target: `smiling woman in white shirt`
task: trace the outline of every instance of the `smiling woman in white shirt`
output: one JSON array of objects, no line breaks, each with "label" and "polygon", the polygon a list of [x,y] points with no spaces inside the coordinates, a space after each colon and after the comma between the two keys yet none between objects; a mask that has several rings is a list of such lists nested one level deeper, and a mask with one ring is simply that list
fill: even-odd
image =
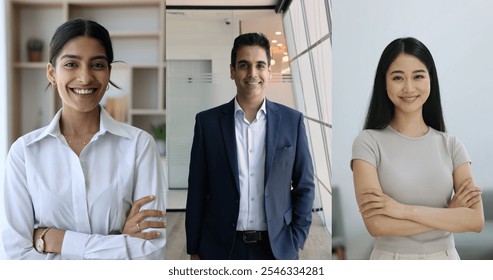
[{"label": "smiling woman in white shirt", "polygon": [[4,188],[5,222],[2,229],[2,236],[7,256],[11,259],[164,259],[166,240],[165,217],[165,180],[158,151],[152,136],[140,129],[115,121],[99,104],[109,85],[113,52],[110,37],[107,30],[96,22],[80,19],[75,19],[62,24],[56,31],[50,44],[49,62],[47,66],[47,77],[53,90],[60,95],[63,106],[49,125],[22,136],[12,145],[7,159]]}]

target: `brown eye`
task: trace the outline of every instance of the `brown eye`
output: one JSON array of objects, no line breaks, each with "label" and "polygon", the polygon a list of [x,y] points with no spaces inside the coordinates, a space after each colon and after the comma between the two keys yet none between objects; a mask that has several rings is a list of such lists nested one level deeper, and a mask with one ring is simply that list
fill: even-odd
[{"label": "brown eye", "polygon": [[104,69],[106,68],[106,64],[105,63],[97,62],[95,63],[93,63],[92,67],[98,69]]},{"label": "brown eye", "polygon": [[74,62],[67,62],[63,65],[67,68],[73,68],[77,67],[77,64]]}]

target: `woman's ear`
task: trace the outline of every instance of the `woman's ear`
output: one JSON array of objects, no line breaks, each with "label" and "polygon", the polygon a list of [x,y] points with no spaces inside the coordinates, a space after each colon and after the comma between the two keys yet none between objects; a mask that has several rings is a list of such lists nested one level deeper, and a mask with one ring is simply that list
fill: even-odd
[{"label": "woman's ear", "polygon": [[51,63],[48,63],[47,66],[46,70],[46,74],[47,78],[52,86],[56,86],[55,71],[55,69]]}]

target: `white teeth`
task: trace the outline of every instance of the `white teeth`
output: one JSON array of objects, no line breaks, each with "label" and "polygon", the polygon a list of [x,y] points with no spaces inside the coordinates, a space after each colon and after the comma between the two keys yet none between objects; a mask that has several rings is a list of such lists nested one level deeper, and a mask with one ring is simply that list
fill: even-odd
[{"label": "white teeth", "polygon": [[73,89],[74,92],[81,95],[85,95],[90,94],[94,92],[94,89]]},{"label": "white teeth", "polygon": [[401,99],[402,99],[406,102],[412,102],[417,99],[418,96],[415,96],[411,97],[401,97]]}]

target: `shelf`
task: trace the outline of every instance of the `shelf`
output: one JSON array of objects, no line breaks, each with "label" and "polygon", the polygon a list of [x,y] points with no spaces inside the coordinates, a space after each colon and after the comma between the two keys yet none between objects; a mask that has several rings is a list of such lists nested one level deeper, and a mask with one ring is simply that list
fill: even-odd
[{"label": "shelf", "polygon": [[43,8],[47,7],[50,8],[57,7],[61,9],[63,5],[62,1],[58,0],[47,1],[31,0],[12,0],[11,3],[15,5],[17,7],[24,7]]},{"label": "shelf", "polygon": [[132,0],[107,0],[103,1],[99,0],[68,0],[68,3],[74,7],[79,8],[91,7],[92,8],[98,8],[129,7],[138,7],[149,6],[156,7],[165,0],[138,0],[140,1]]},{"label": "shelf", "polygon": [[46,69],[48,63],[47,61],[45,62],[18,62],[14,63],[14,68],[19,69]]}]

